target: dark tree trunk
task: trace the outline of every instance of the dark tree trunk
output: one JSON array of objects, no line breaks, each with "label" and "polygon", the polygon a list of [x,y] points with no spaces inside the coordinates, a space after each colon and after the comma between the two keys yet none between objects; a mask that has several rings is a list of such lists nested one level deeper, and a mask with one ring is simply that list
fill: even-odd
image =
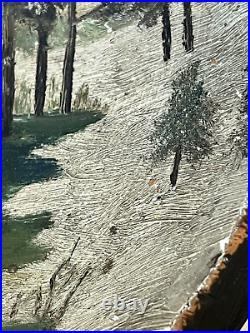
[{"label": "dark tree trunk", "polygon": [[180,162],[182,157],[181,151],[181,147],[179,145],[175,153],[174,164],[172,172],[170,176],[171,185],[174,187],[176,185],[178,176]]},{"label": "dark tree trunk", "polygon": [[11,132],[11,128],[13,117],[14,96],[15,92],[15,74],[14,70],[15,66],[15,58],[14,35],[14,26],[15,22],[14,15],[14,4],[8,3],[4,3],[4,11],[3,34],[3,105],[2,103],[3,113],[2,123],[3,135],[4,137],[9,136]]},{"label": "dark tree trunk", "polygon": [[169,4],[167,3],[165,4],[164,4],[162,16],[163,29],[162,33],[163,47],[163,57],[164,61],[166,61],[170,59],[171,43],[171,28],[170,21]]},{"label": "dark tree trunk", "polygon": [[70,113],[71,111],[72,90],[73,86],[74,57],[75,53],[76,29],[76,2],[71,2],[68,6],[68,13],[69,35],[68,40],[66,48],[64,61],[63,72],[63,79],[61,92],[60,97],[60,113]]},{"label": "dark tree trunk", "polygon": [[36,73],[35,96],[35,115],[38,116],[42,116],[44,107],[46,92],[47,69],[47,65],[48,57],[47,53],[48,47],[48,31],[46,31],[42,26],[38,26],[38,41],[39,43],[37,53],[37,62]]},{"label": "dark tree trunk", "polygon": [[194,38],[193,34],[192,15],[191,6],[190,2],[185,2],[183,3],[184,9],[184,18],[183,23],[184,27],[183,42],[184,47],[187,52],[193,51],[193,42]]}]

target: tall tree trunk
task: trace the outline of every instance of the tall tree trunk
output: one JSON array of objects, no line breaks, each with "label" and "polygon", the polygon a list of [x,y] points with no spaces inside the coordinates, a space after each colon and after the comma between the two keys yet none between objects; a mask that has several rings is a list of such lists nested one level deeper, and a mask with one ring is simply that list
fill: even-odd
[{"label": "tall tree trunk", "polygon": [[181,150],[181,146],[178,146],[175,153],[174,164],[172,172],[170,176],[171,185],[174,187],[176,185],[178,176],[180,162],[182,157]]},{"label": "tall tree trunk", "polygon": [[3,34],[3,103],[2,105],[3,109],[2,128],[4,137],[9,136],[11,132],[11,128],[13,117],[14,96],[15,92],[15,58],[14,35],[14,26],[15,22],[14,15],[14,4],[10,3],[4,3],[4,11]]},{"label": "tall tree trunk", "polygon": [[191,6],[190,2],[185,2],[183,3],[184,9],[184,18],[183,23],[184,27],[183,40],[183,44],[187,52],[193,51],[193,42],[194,38],[193,34],[192,15]]},{"label": "tall tree trunk", "polygon": [[46,31],[42,26],[38,26],[38,41],[39,43],[37,53],[37,62],[36,73],[35,96],[35,115],[38,116],[42,116],[44,107],[46,92],[47,69],[48,53],[47,48],[48,50],[48,31]]},{"label": "tall tree trunk", "polygon": [[60,113],[70,113],[71,111],[72,90],[73,86],[74,57],[75,53],[76,29],[76,2],[72,2],[68,4],[68,13],[69,35],[68,40],[66,48],[64,61],[63,72],[63,79],[61,92],[60,99]]},{"label": "tall tree trunk", "polygon": [[163,57],[164,61],[166,61],[170,59],[171,43],[171,29],[170,20],[169,5],[167,2],[163,7],[162,19],[163,27],[162,35],[163,45]]}]

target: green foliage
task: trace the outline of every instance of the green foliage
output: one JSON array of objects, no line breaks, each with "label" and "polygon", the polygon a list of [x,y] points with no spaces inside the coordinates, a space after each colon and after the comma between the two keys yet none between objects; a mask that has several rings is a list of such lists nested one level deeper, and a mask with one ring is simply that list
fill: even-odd
[{"label": "green foliage", "polygon": [[[82,84],[76,93],[73,103],[73,110],[87,112],[85,111],[106,113],[108,109],[107,104],[102,104],[100,99],[96,98],[91,98],[89,95],[89,86],[86,84]],[[28,85],[27,81],[23,81],[19,82],[16,82],[16,88],[14,106],[14,114],[19,115],[30,115],[33,113],[32,96],[32,89]],[[59,109],[60,97],[60,84],[56,80],[56,76],[51,76],[48,82],[46,96],[48,113],[54,113]]]},{"label": "green foliage", "polygon": [[[16,28],[16,45],[17,49],[22,51],[30,55],[34,52],[37,40],[37,32],[34,28],[34,20],[28,19],[20,21],[21,20],[17,21]],[[100,19],[99,20],[95,20],[87,18],[77,23],[77,41],[85,45],[86,45],[101,38],[107,34],[107,28],[104,21]],[[48,41],[49,47],[53,49],[65,46],[67,42],[68,36],[68,28],[67,17],[62,10],[59,14],[57,11],[57,16],[51,27],[51,31],[49,35]],[[110,18],[108,21],[108,25],[115,31],[131,23],[131,18],[126,16],[121,19]]]},{"label": "green foliage", "polygon": [[[30,20],[25,20],[21,22],[19,21],[16,22],[16,34],[15,38],[16,46],[17,50],[19,50],[29,55],[32,55],[36,49],[37,38],[38,38],[36,29],[34,29],[34,24],[30,24]],[[58,16],[54,22],[53,29],[50,34],[48,40],[49,47],[52,48],[62,47],[66,44],[68,32],[67,18],[63,16]]]},{"label": "green foliage", "polygon": [[140,12],[141,12],[141,17],[138,23],[138,26],[145,26],[147,29],[156,25],[158,21],[158,19],[162,14],[163,8],[166,3],[159,2],[145,3],[141,3],[137,2],[139,3],[134,3],[134,8]]},{"label": "green foliage", "polygon": [[56,20],[52,31],[49,37],[49,46],[52,48],[62,47],[66,45],[67,41],[68,33],[69,26],[68,25],[67,18],[68,17],[60,15],[62,16],[58,16]]},{"label": "green foliage", "polygon": [[60,99],[60,87],[58,82],[56,82],[56,78],[55,76],[51,76],[47,86],[47,94],[48,106],[48,110],[49,112],[54,111],[59,109]]},{"label": "green foliage", "polygon": [[28,85],[26,81],[21,81],[23,82],[16,82],[16,88],[14,104],[14,113],[17,114],[26,114],[30,115],[31,111],[31,89]]},{"label": "green foliage", "polygon": [[36,29],[41,29],[45,31],[50,32],[55,22],[57,14],[57,7],[56,3],[44,2],[27,2],[25,3],[20,3],[19,6],[19,14],[20,18],[32,26]]},{"label": "green foliage", "polygon": [[173,92],[169,102],[169,110],[162,115],[156,123],[156,127],[152,139],[155,144],[155,148],[154,159],[163,159],[169,154],[175,152],[180,147],[182,152],[188,161],[193,163],[209,155],[212,151],[212,130],[214,122],[213,117],[216,108],[208,94],[204,89],[202,81],[197,80],[199,60],[178,74],[177,78],[173,80],[172,86]]},{"label": "green foliage", "polygon": [[[54,26],[57,21],[57,12],[58,8],[62,8],[62,4],[58,3],[32,2],[27,2],[25,3],[16,3],[16,14],[17,18],[16,25],[16,43],[17,49],[24,51],[25,53],[32,54],[35,49],[36,44],[38,36],[37,31],[41,31],[46,32],[50,34]],[[63,30],[61,25],[60,30]]]},{"label": "green foliage", "polygon": [[97,98],[93,99],[89,97],[89,86],[86,84],[82,84],[78,90],[75,95],[75,98],[73,103],[73,107],[74,111],[90,111],[106,113],[108,109],[108,105],[106,104],[102,105],[101,100]]},{"label": "green foliage", "polygon": [[49,228],[52,224],[51,220],[51,214],[46,212],[41,214],[35,215],[27,215],[24,217],[14,217],[5,215],[3,216],[2,231],[2,247],[3,251],[2,260],[2,267],[11,271],[19,268],[28,263],[39,260],[43,260],[48,250],[31,242],[31,241],[41,230]]},{"label": "green foliage", "polygon": [[242,158],[246,158],[248,155],[248,96],[247,87],[243,92],[240,105],[238,112],[239,111],[236,121],[236,128],[234,128],[230,136],[229,137],[229,142],[231,146],[231,148],[230,153],[234,153],[235,155],[235,160],[239,162]]},{"label": "green foliage", "polygon": [[88,43],[97,40],[102,37],[107,33],[107,29],[105,28],[103,24],[97,22],[89,19],[87,18],[80,22],[77,27],[77,36],[78,40],[82,42],[87,44]]},{"label": "green foliage", "polygon": [[25,24],[18,21],[16,22],[15,33],[15,37],[16,49],[22,51],[28,55],[32,55],[35,49],[35,47],[37,39],[37,31],[36,31],[31,27],[26,24]]},{"label": "green foliage", "polygon": [[75,95],[75,97],[73,105],[74,109],[78,110],[81,109],[85,109],[86,107],[89,95],[89,88],[87,84],[82,84],[78,90]]},{"label": "green foliage", "polygon": [[161,17],[163,7],[165,3],[151,2],[108,2],[102,2],[102,7],[96,12],[92,14],[92,18],[106,20],[104,21],[109,21],[114,20],[118,18],[128,20],[140,19],[138,26],[143,25],[147,27],[151,27],[157,24],[158,17]]},{"label": "green foliage", "polygon": [[50,331],[55,330],[55,322],[51,319],[43,318],[43,319],[36,322],[31,323],[27,323],[11,322],[3,323],[3,327],[2,330],[5,331]]},{"label": "green foliage", "polygon": [[[3,167],[2,194],[2,199],[5,201],[26,185],[48,180],[60,176],[61,170],[54,158],[43,158],[32,153],[34,148],[39,148],[46,144],[54,144],[61,136],[81,130],[83,130],[90,124],[94,123],[103,118],[103,114],[91,112],[78,112],[70,115],[53,114],[49,116],[45,115],[39,118],[32,116],[28,118],[24,116],[20,116],[14,117],[13,128],[13,135],[3,140],[3,156],[2,163]],[[52,222],[49,213],[44,212],[38,215],[27,215],[21,218],[5,215],[3,211],[2,221],[2,241],[3,247],[2,262],[3,268],[14,271],[25,264],[38,260],[43,260],[48,252],[47,249],[32,242],[34,238],[42,229],[50,227]],[[19,327],[12,323],[16,329]],[[6,324],[6,326],[12,325],[10,323]],[[24,325],[23,329],[27,329]]]},{"label": "green foliage", "polygon": [[94,123],[103,118],[104,114],[95,112],[76,112],[68,116],[54,113],[50,115],[45,114],[43,117],[39,117],[32,116],[28,118],[24,116],[20,116],[14,117],[13,128],[13,135],[3,140],[3,158],[2,162],[3,168],[3,172],[2,191],[4,200],[15,193],[21,188],[26,185],[48,179],[57,175],[60,171],[57,165],[56,160],[49,158],[48,159],[35,156],[31,154],[33,149],[38,148],[45,144],[54,144],[61,136],[84,129],[88,125]]}]

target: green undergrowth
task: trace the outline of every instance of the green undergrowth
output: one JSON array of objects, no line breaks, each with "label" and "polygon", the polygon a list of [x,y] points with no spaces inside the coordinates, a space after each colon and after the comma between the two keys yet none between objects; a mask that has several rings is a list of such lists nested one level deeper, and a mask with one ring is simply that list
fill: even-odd
[{"label": "green undergrowth", "polygon": [[[103,113],[84,111],[86,112],[75,112],[69,115],[63,115],[56,113],[52,115],[45,115],[41,117],[16,116],[13,123],[13,132],[12,136],[3,140],[3,156],[2,160],[3,166],[2,182],[3,200],[7,200],[23,187],[30,184],[45,181],[51,179],[56,178],[60,175],[61,171],[55,158],[43,158],[34,154],[33,150],[47,144],[53,145],[61,137],[67,134],[83,130],[90,124],[94,123],[104,117]],[[46,212],[36,215],[27,215],[23,217],[17,217],[9,216],[6,211],[3,215],[2,232],[2,255],[3,269],[7,269],[11,272],[15,272],[19,268],[28,263],[39,260],[44,260],[49,250],[36,244],[32,241],[37,234],[45,228],[49,228],[52,225],[50,213]]]},{"label": "green undergrowth", "polygon": [[41,321],[32,323],[22,323],[12,322],[4,323],[3,326],[2,330],[5,331],[54,331],[55,329],[55,323],[51,320],[45,320]]}]

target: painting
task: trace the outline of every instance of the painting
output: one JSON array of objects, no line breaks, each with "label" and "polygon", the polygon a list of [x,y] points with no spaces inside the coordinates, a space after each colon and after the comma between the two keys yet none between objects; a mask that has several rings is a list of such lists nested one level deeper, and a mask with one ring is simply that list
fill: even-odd
[{"label": "painting", "polygon": [[245,2],[2,2],[2,57],[2,305],[3,331],[43,330],[80,331],[86,330],[219,331],[247,330],[248,300],[247,270],[248,266],[248,208],[247,199],[248,177],[248,7]]}]

